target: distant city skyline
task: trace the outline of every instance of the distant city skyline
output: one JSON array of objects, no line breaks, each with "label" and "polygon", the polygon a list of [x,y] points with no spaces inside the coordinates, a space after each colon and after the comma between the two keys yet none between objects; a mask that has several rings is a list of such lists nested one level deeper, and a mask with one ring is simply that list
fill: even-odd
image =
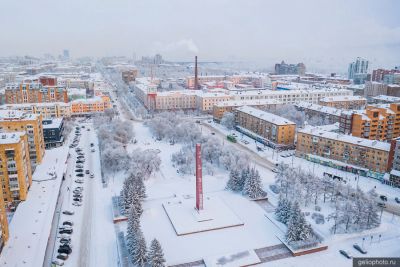
[{"label": "distant city skyline", "polygon": [[238,61],[272,69],[274,64],[283,61],[290,63],[305,62],[309,71],[319,70],[346,73],[349,64],[357,57],[365,58],[371,62],[370,70],[381,67],[392,68],[400,64],[400,21],[397,13],[400,8],[400,2],[395,0],[373,1],[367,0],[324,2],[326,1],[265,1],[259,0],[249,1],[207,0],[200,2],[178,0],[164,1],[159,0],[141,1],[130,1],[126,0],[110,1],[88,0],[55,1],[45,0],[33,1],[23,0],[21,1],[1,1],[0,6],[0,24],[8,27],[2,27],[3,42],[0,42],[0,56],[25,55],[42,56],[47,53],[55,55],[62,55],[64,49],[68,49],[72,58],[87,56],[131,56],[135,54],[137,58],[147,55],[162,54],[166,60],[179,61],[188,61],[198,54],[199,60],[220,61]]}]

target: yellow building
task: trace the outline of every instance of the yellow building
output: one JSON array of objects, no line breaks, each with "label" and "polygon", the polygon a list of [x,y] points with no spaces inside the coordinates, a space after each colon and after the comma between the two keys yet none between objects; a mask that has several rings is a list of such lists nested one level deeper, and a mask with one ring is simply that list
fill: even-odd
[{"label": "yellow building", "polygon": [[29,145],[29,156],[31,161],[32,169],[34,170],[37,164],[41,163],[44,156],[45,151],[45,147],[43,134],[42,119],[42,115],[30,114],[21,111],[11,110],[0,110],[0,131],[7,132],[17,132],[22,131],[26,132]]},{"label": "yellow building", "polygon": [[33,114],[41,114],[43,119],[48,118],[57,118],[64,117],[66,118],[71,117],[71,109],[69,103],[57,102],[52,102],[48,103],[36,103],[14,104],[7,104],[0,106],[0,110],[17,110],[22,111]]},{"label": "yellow building", "polygon": [[391,139],[396,138],[400,136],[400,104],[394,104],[379,106],[368,106],[364,112],[357,112],[352,115],[351,132],[353,136],[355,136],[372,140],[390,141]]},{"label": "yellow building", "polygon": [[243,106],[235,109],[235,118],[237,126],[241,127],[258,135],[275,144],[284,145],[293,145],[294,141],[296,128],[296,124],[284,118],[271,113],[266,112],[252,107],[247,106]]},{"label": "yellow building", "polygon": [[95,97],[90,99],[78,99],[71,102],[71,116],[89,115],[95,113],[101,113],[108,109],[112,107],[111,105],[111,101],[109,96],[102,95],[102,96]]},{"label": "yellow building", "polygon": [[2,187],[0,187],[0,253],[6,241],[8,240],[9,236],[8,223],[6,211],[3,194]]},{"label": "yellow building", "polygon": [[387,171],[390,148],[390,144],[385,142],[365,139],[349,135],[344,135],[323,130],[317,127],[307,126],[305,128],[298,130],[297,134],[296,155],[321,164],[346,171],[355,173],[359,172],[362,176],[369,176],[377,178],[382,178],[384,173]]},{"label": "yellow building", "polygon": [[29,160],[29,152],[28,147],[29,147],[27,134],[24,132],[18,132],[6,133],[0,133],[0,177],[2,184],[2,188],[4,200],[7,203],[17,201],[26,200],[28,189],[32,182],[32,176],[31,165]]}]

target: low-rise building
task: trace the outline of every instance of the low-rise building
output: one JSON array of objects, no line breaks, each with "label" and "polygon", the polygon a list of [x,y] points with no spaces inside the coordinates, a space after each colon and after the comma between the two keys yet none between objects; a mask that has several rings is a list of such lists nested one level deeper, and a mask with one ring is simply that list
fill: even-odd
[{"label": "low-rise building", "polygon": [[33,114],[42,115],[43,118],[52,118],[67,117],[65,118],[71,117],[71,107],[70,103],[56,102],[51,103],[38,103],[16,104],[7,104],[0,106],[0,110],[17,110]]},{"label": "low-rise building", "polygon": [[297,134],[296,155],[311,161],[317,163],[353,173],[358,173],[363,176],[374,177],[372,178],[383,179],[384,174],[388,169],[388,163],[390,148],[390,144],[388,143],[375,140],[370,140],[348,135],[325,131],[317,127],[307,126],[302,129],[298,130]]},{"label": "low-rise building", "polygon": [[45,145],[46,149],[47,148],[57,147],[62,145],[64,141],[64,134],[63,136],[64,128],[64,119],[62,118],[55,118],[51,119],[45,119],[42,121],[43,125],[43,133]]},{"label": "low-rise building", "polygon": [[102,113],[107,109],[112,108],[110,98],[111,97],[103,95],[101,96],[88,99],[78,99],[71,102],[71,115],[74,116],[80,116],[89,115],[97,113]]},{"label": "low-rise building", "polygon": [[320,105],[325,106],[332,107],[340,109],[359,109],[364,108],[367,103],[367,99],[363,97],[359,96],[333,96],[329,97],[325,97],[320,99],[319,102]]},{"label": "low-rise building", "polygon": [[37,164],[41,163],[44,156],[45,150],[44,140],[43,136],[42,117],[41,115],[31,114],[20,111],[12,110],[0,110],[0,130],[6,132],[26,132],[27,136],[29,151],[28,155],[30,159],[32,168],[34,170]]},{"label": "low-rise building", "polygon": [[289,146],[294,145],[294,141],[296,128],[296,124],[289,120],[271,113],[266,112],[252,107],[247,106],[243,106],[235,109],[235,121],[237,126],[244,129],[252,132],[264,138],[269,142],[272,142],[273,144]]},{"label": "low-rise building", "polygon": [[264,110],[275,109],[277,105],[281,105],[279,101],[275,100],[263,99],[265,100],[249,100],[247,101],[233,100],[221,102],[218,103],[213,106],[213,119],[218,122],[221,120],[225,112],[233,112],[235,108],[237,108],[243,106],[247,106],[256,107],[259,109]]},{"label": "low-rise building", "polygon": [[4,202],[7,203],[26,200],[28,189],[32,182],[32,175],[31,166],[29,158],[28,141],[27,136],[25,132],[18,132],[6,133],[0,133],[0,177],[2,184]]}]

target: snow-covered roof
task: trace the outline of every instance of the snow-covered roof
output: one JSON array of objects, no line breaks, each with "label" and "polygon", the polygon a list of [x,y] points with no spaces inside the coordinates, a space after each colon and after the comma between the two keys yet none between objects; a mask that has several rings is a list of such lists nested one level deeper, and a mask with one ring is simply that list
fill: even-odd
[{"label": "snow-covered roof", "polygon": [[296,104],[297,107],[315,111],[319,112],[336,116],[340,116],[343,110],[332,107],[319,105],[306,102],[298,102],[300,103]]},{"label": "snow-covered roof", "polygon": [[19,143],[21,138],[21,136],[25,135],[25,132],[1,132],[0,135],[0,144],[10,144]]},{"label": "snow-covered roof", "polygon": [[27,113],[23,111],[15,110],[0,110],[0,121],[22,120],[36,120],[39,115]]},{"label": "snow-covered roof", "polygon": [[400,97],[391,96],[385,95],[379,95],[372,98],[372,99],[380,101],[393,102],[391,103],[400,102]]},{"label": "snow-covered roof", "polygon": [[231,107],[248,106],[268,105],[270,104],[281,104],[281,102],[275,99],[255,99],[253,100],[233,100],[220,102],[216,104],[215,105],[215,106],[220,107],[233,106]]},{"label": "snow-covered roof", "polygon": [[63,118],[52,118],[54,119],[43,120],[43,129],[49,129],[56,128],[60,128],[61,123],[63,122]]},{"label": "snow-covered roof", "polygon": [[352,95],[350,96],[335,96],[325,97],[320,99],[321,102],[338,102],[349,101],[347,102],[356,101],[367,101],[365,97]]},{"label": "snow-covered roof", "polygon": [[375,140],[371,140],[357,137],[349,135],[340,134],[332,132],[326,131],[318,127],[315,127],[308,125],[303,128],[304,129],[300,129],[299,128],[298,133],[302,133],[311,135],[323,138],[349,143],[356,145],[375,149],[382,150],[388,152],[390,151],[390,143],[383,142]]},{"label": "snow-covered roof", "polygon": [[249,106],[243,106],[235,109],[239,111],[250,115],[277,125],[295,125],[295,123],[287,119],[268,112],[263,111]]}]

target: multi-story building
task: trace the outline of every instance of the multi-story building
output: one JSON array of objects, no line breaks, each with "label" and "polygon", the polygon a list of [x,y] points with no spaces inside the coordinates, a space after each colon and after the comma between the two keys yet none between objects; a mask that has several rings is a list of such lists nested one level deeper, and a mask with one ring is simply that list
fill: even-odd
[{"label": "multi-story building", "polygon": [[266,112],[255,108],[247,106],[243,106],[235,109],[235,121],[237,126],[239,130],[249,131],[267,140],[266,141],[276,145],[284,145],[289,146],[294,145],[294,141],[296,128],[296,124],[293,122],[284,118],[271,113]]},{"label": "multi-story building", "polygon": [[318,127],[307,126],[297,131],[296,155],[311,161],[317,163],[353,173],[358,173],[363,176],[374,177],[372,178],[383,179],[384,174],[388,168],[388,163],[390,148],[390,143],[382,142],[375,140],[370,140],[357,137],[330,132],[319,129]]},{"label": "multi-story building", "polygon": [[137,69],[132,69],[128,70],[122,71],[122,80],[127,84],[128,84],[133,81],[135,81],[136,77],[137,77],[138,71]]},{"label": "multi-story building", "polygon": [[377,70],[373,70],[371,78],[372,81],[379,82],[383,82],[386,75],[392,75],[390,74],[400,73],[400,70],[394,69],[390,70],[384,69],[375,69]]},{"label": "multi-story building", "polygon": [[77,116],[88,115],[96,113],[101,113],[108,109],[112,107],[110,100],[110,97],[105,95],[101,95],[103,96],[100,96],[88,99],[78,99],[71,102],[71,115],[73,116]]},{"label": "multi-story building", "polygon": [[61,117],[62,118],[45,119],[42,121],[43,125],[43,132],[44,140],[46,148],[57,147],[62,145],[64,141],[63,130],[64,132],[64,119]]},{"label": "multi-story building", "polygon": [[397,187],[400,187],[400,138],[395,138],[397,139],[392,139],[388,165],[388,168],[390,172],[389,175],[389,179],[388,183]]},{"label": "multi-story building", "polygon": [[400,83],[400,71],[399,69],[399,73],[394,73],[388,74],[384,76],[383,83],[388,84],[395,84],[399,85]]},{"label": "multi-story building", "polygon": [[364,108],[367,103],[367,99],[363,97],[359,96],[331,96],[333,97],[328,97],[322,98],[319,100],[319,104],[323,106],[334,107],[334,108],[343,109],[359,109]]},{"label": "multi-story building", "polygon": [[351,134],[358,137],[374,140],[389,141],[400,136],[400,104],[393,103],[389,105],[373,106],[368,106],[363,112],[357,111],[352,115]]},{"label": "multi-story building", "polygon": [[369,81],[365,83],[364,94],[365,97],[374,97],[380,95],[387,95],[387,85],[383,83],[375,82],[369,82]]},{"label": "multi-story building", "polygon": [[31,165],[29,160],[28,140],[25,132],[18,132],[6,133],[0,133],[0,178],[2,183],[2,187],[4,200],[7,203],[26,200],[28,190],[32,182],[32,176]]},{"label": "multi-story building", "polygon": [[205,92],[198,92],[196,96],[196,103],[197,109],[203,112],[211,112],[212,110],[214,105],[218,103],[221,103],[232,100],[234,98],[230,95],[225,93],[221,93],[215,92],[217,93]]},{"label": "multi-story building", "polygon": [[367,80],[368,72],[368,66],[369,64],[368,60],[358,57],[355,62],[350,63],[349,65],[348,74],[348,78],[354,80],[352,81],[356,84],[362,84]]},{"label": "multi-story building", "polygon": [[388,84],[387,87],[387,95],[390,96],[400,97],[400,84]]},{"label": "multi-story building", "polygon": [[221,120],[225,112],[233,112],[235,108],[243,106],[247,106],[256,107],[259,109],[264,110],[275,109],[277,105],[278,105],[282,104],[278,101],[276,100],[263,99],[265,100],[257,100],[241,101],[233,100],[221,102],[218,103],[213,106],[213,119],[218,122]]},{"label": "multi-story building", "polygon": [[28,157],[30,158],[31,164],[33,170],[35,169],[36,165],[41,163],[44,156],[45,150],[44,140],[43,136],[42,117],[41,115],[31,114],[19,111],[13,110],[0,110],[0,130],[6,132],[18,132],[22,131],[26,132],[27,136],[29,152]]},{"label": "multi-story building", "polygon": [[304,76],[305,74],[306,68],[304,64],[303,63],[293,64],[288,64],[283,61],[279,64],[280,63],[275,64],[275,74],[280,75],[286,75],[288,74],[293,75],[297,75]]},{"label": "multi-story building", "polygon": [[8,222],[5,205],[3,193],[3,188],[4,187],[0,186],[0,254],[4,246],[9,237]]},{"label": "multi-story building", "polygon": [[66,88],[55,85],[48,85],[44,86],[38,82],[33,82],[27,83],[23,82],[18,84],[7,84],[5,92],[5,103],[9,104],[32,103],[62,102],[68,103],[68,96]]},{"label": "multi-story building", "polygon": [[[264,86],[263,77],[258,75],[252,75],[244,74],[242,75],[216,75],[198,76],[198,82],[200,86],[209,85],[206,87],[223,88],[227,89],[230,88],[234,88],[235,86],[246,85],[256,88],[261,88]],[[186,87],[189,89],[194,89],[195,85],[195,76],[187,76],[186,79]],[[212,82],[213,86],[210,86]]]},{"label": "multi-story building", "polygon": [[51,103],[38,103],[16,104],[7,104],[0,106],[0,110],[17,110],[33,114],[42,115],[43,118],[52,118],[67,117],[71,117],[71,107],[70,103],[56,102]]}]

